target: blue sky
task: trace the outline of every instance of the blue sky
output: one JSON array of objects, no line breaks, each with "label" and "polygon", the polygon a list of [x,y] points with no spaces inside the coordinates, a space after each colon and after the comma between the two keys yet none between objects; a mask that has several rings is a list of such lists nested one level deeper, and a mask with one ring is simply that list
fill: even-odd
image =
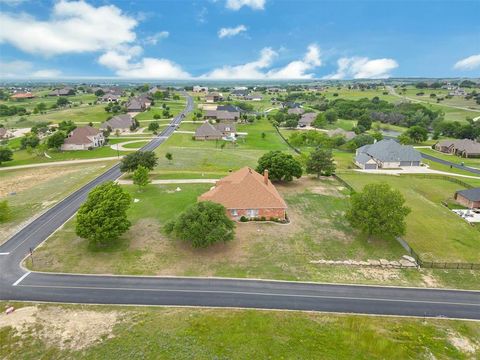
[{"label": "blue sky", "polygon": [[350,1],[224,0],[186,1],[60,1],[0,0],[0,78],[105,77],[160,79],[194,78],[225,79],[330,78],[335,79],[404,77],[480,77],[480,1],[380,1]]}]

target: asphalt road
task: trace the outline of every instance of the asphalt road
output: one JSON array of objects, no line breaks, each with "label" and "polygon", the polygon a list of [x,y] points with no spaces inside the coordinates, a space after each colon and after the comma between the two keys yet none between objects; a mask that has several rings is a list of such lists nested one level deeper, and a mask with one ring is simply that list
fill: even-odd
[{"label": "asphalt road", "polygon": [[[93,187],[105,181],[117,179],[120,174],[118,164],[59,203],[20,231],[0,247],[0,300],[64,302],[79,303],[190,306],[236,307],[247,308],[301,310],[371,314],[458,318],[480,320],[480,292],[474,291],[445,290],[393,287],[344,285],[292,282],[207,278],[153,277],[65,274],[29,272],[19,266],[23,259],[75,213]],[[184,116],[178,115],[160,135],[141,150],[153,150],[171,135]],[[193,100],[187,96],[187,105],[183,115],[193,110]]]}]

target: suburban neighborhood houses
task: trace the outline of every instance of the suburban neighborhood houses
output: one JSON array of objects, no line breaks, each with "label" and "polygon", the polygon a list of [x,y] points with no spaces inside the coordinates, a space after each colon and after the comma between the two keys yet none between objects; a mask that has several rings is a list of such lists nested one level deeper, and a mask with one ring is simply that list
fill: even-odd
[{"label": "suburban neighborhood houses", "polygon": [[443,140],[435,144],[435,149],[438,151],[450,154],[458,155],[458,156],[467,158],[472,157],[480,157],[480,143],[476,141],[469,139],[463,139],[459,140]]}]

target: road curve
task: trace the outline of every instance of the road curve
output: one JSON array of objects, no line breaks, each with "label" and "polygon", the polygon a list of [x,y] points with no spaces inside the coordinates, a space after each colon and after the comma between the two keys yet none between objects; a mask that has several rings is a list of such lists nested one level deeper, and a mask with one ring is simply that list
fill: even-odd
[{"label": "road curve", "polygon": [[[45,240],[76,212],[92,188],[105,181],[116,179],[121,175],[117,164],[79,190],[75,192],[29,224],[0,247],[0,300],[37,301],[78,303],[189,306],[232,307],[268,309],[301,310],[388,315],[439,317],[480,320],[480,292],[474,291],[422,289],[416,288],[344,285],[275,281],[208,278],[152,277],[44,273],[25,271],[20,265],[25,256]],[[187,95],[187,105],[183,113],[176,117],[165,130],[141,150],[153,150],[167,139],[188,112],[193,110],[193,100]]]}]

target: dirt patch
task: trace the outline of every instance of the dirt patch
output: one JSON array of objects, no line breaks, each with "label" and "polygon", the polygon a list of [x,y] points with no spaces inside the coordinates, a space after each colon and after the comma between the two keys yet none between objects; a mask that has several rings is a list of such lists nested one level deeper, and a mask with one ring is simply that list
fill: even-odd
[{"label": "dirt patch", "polygon": [[479,346],[468,339],[455,332],[451,330],[449,330],[448,335],[448,339],[451,344],[460,351],[464,353],[470,354],[474,354],[477,350]]},{"label": "dirt patch", "polygon": [[432,275],[428,274],[422,274],[422,280],[426,287],[437,288],[437,287],[441,287],[441,285]]},{"label": "dirt patch", "polygon": [[361,268],[356,271],[367,279],[372,280],[384,281],[388,281],[397,280],[401,278],[399,269],[394,269],[372,268]]},{"label": "dirt patch", "polygon": [[144,250],[148,249],[155,248],[155,251],[161,251],[165,246],[167,241],[163,236],[161,232],[161,226],[159,222],[155,219],[151,218],[144,218],[137,221],[131,228],[127,234],[127,238],[131,239],[129,247],[132,250]]},{"label": "dirt patch", "polygon": [[[320,177],[319,179],[310,177],[301,177],[300,179],[296,179],[289,183],[276,183],[275,185],[280,193],[285,196],[286,195],[297,193],[301,193],[307,190],[314,192],[313,189],[317,189],[317,193],[327,192],[331,192],[339,195],[332,195],[333,196],[341,196],[338,190],[337,184],[333,178],[325,177]],[[328,193],[323,195],[330,195],[332,194]]]},{"label": "dirt patch", "polygon": [[0,327],[10,326],[17,331],[20,335],[30,331],[51,346],[55,346],[64,349],[80,350],[88,347],[107,338],[112,338],[112,328],[120,319],[120,313],[111,311],[105,312],[86,310],[75,310],[65,309],[58,307],[52,307],[40,308],[36,306],[32,306],[19,309],[10,315],[0,314]]}]

